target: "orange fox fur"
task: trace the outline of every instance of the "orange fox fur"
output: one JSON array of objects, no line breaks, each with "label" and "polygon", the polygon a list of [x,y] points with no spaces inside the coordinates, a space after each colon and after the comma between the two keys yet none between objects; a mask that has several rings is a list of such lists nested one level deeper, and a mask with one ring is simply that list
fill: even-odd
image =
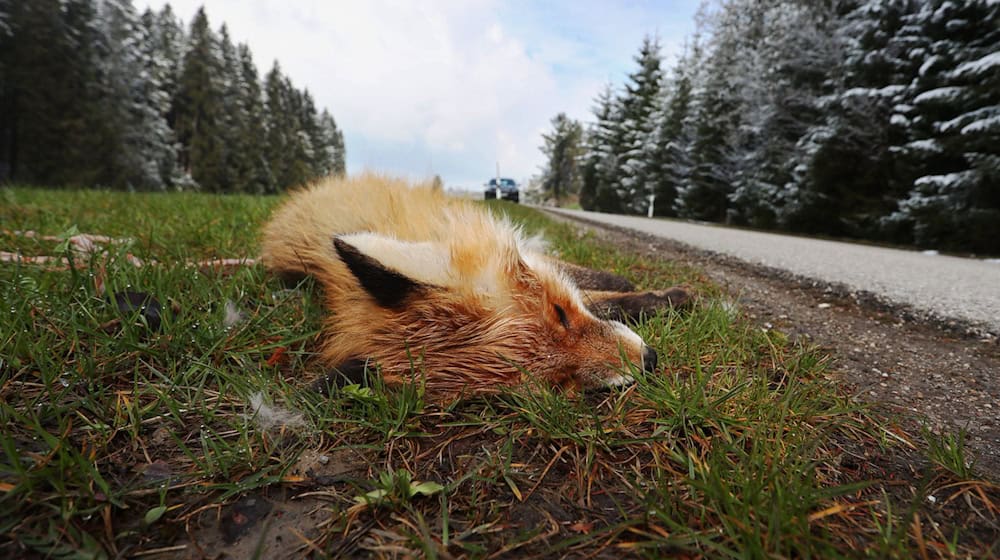
[{"label": "orange fox fur", "polygon": [[584,306],[579,290],[554,262],[531,249],[518,228],[475,204],[449,197],[430,188],[372,174],[351,178],[327,179],[292,194],[274,214],[263,230],[262,259],[268,269],[284,277],[314,276],[322,290],[327,316],[321,349],[321,359],[332,368],[358,359],[376,364],[385,382],[390,386],[422,375],[427,395],[440,397],[495,392],[503,386],[517,385],[534,376],[550,384],[575,389],[629,382],[624,359],[649,368],[655,363],[655,353],[622,323],[598,319]]}]

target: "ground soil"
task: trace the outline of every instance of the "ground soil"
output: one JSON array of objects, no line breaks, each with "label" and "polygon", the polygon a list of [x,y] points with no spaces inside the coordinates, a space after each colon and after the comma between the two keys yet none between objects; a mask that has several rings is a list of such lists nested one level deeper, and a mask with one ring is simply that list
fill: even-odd
[{"label": "ground soil", "polygon": [[830,374],[855,398],[873,405],[897,420],[910,434],[920,434],[924,426],[935,432],[967,430],[967,451],[978,475],[990,481],[1000,481],[1000,344],[995,334],[966,329],[964,325],[932,319],[915,310],[884,301],[877,296],[751,264],[726,256],[700,250],[674,241],[591,222],[583,222],[606,241],[645,256],[678,261],[695,266],[728,291],[751,319],[765,329],[778,329],[797,341],[818,346],[831,356]]}]

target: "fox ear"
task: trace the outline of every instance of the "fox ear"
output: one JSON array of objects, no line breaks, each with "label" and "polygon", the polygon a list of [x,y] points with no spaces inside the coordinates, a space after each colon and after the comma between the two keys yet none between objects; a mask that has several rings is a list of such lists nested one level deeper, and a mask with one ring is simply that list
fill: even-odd
[{"label": "fox ear", "polygon": [[362,286],[383,308],[397,309],[402,307],[408,297],[433,287],[446,271],[448,262],[442,259],[446,256],[439,248],[429,243],[406,242],[371,233],[361,233],[335,237],[333,241],[338,255]]}]

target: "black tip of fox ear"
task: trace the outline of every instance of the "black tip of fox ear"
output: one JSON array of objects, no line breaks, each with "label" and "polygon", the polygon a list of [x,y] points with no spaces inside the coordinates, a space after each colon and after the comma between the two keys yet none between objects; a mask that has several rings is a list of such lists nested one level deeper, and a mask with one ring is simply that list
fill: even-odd
[{"label": "black tip of fox ear", "polygon": [[391,309],[401,308],[408,296],[421,289],[424,285],[400,273],[386,267],[374,259],[366,255],[344,240],[335,237],[333,241],[336,250],[341,259],[345,263],[364,289],[373,297],[380,306]]}]

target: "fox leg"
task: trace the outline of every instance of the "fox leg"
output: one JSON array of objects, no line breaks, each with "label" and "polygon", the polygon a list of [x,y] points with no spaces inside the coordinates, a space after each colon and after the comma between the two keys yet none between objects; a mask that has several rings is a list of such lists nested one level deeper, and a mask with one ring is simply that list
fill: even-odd
[{"label": "fox leg", "polygon": [[553,259],[552,262],[571,278],[578,287],[583,290],[595,290],[611,292],[631,292],[635,290],[634,285],[624,277],[610,272],[593,269]]},{"label": "fox leg", "polygon": [[692,294],[685,287],[676,286],[663,290],[636,292],[622,292],[595,290],[585,290],[583,296],[588,309],[598,317],[625,322],[638,322],[642,316],[651,316],[661,309],[672,308],[679,309],[688,306],[693,300]]},{"label": "fox leg", "polygon": [[613,273],[588,268],[552,259],[556,265],[576,283],[578,287],[584,291],[584,300],[591,312],[600,317],[622,321],[631,320],[637,322],[642,315],[649,316],[664,308],[683,308],[692,302],[692,295],[687,288],[679,286],[672,287],[665,290],[636,292],[633,284],[623,277]]}]

